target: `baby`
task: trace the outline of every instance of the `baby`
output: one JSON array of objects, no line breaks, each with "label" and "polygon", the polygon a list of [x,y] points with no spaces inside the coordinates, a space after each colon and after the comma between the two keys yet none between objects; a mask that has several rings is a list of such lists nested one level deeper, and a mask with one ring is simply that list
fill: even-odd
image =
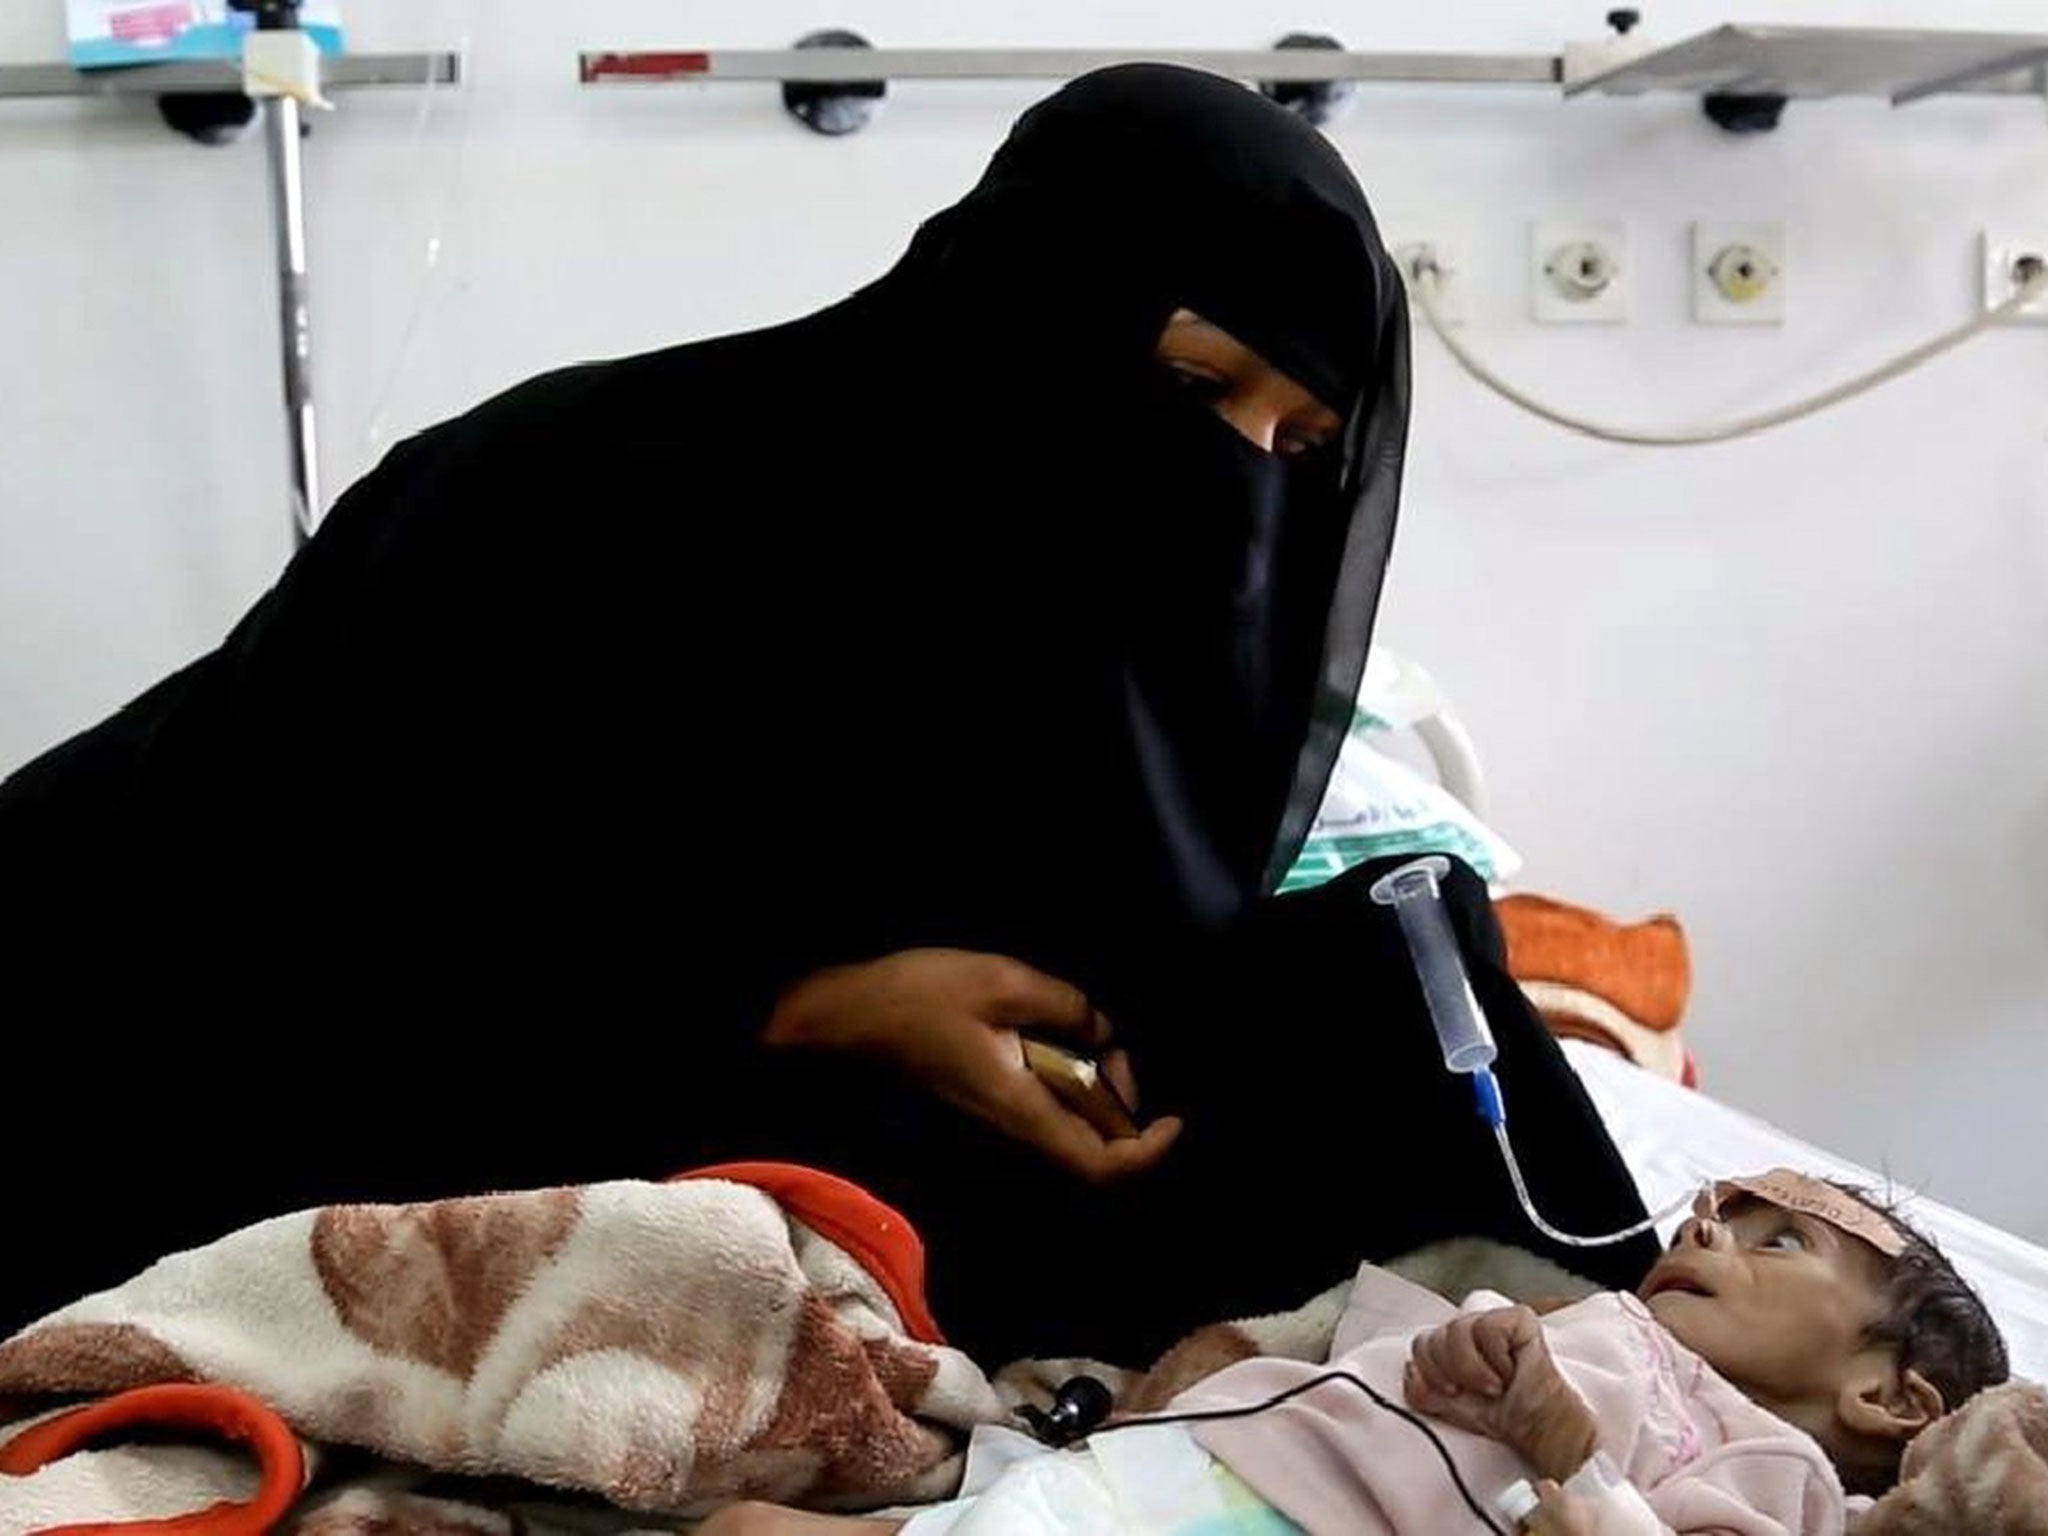
[{"label": "baby", "polygon": [[[1891,1487],[1907,1442],[1936,1418],[2007,1375],[2006,1350],[1982,1302],[1928,1239],[1858,1194],[1784,1169],[1710,1190],[1635,1295],[1603,1293],[1544,1314],[1480,1291],[1459,1308],[1372,1265],[1361,1269],[1326,1366],[1264,1357],[1230,1367],[1177,1398],[1161,1422],[1099,1432],[1084,1449],[1019,1458],[980,1494],[919,1515],[906,1526],[741,1506],[712,1519],[703,1536],[799,1536],[903,1531],[905,1536],[1092,1536],[1113,1531],[1411,1533],[1521,1529],[1550,1536],[1646,1532],[1841,1533],[1852,1499]],[[1529,1478],[1537,1488],[1504,1514],[1501,1496]]]}]

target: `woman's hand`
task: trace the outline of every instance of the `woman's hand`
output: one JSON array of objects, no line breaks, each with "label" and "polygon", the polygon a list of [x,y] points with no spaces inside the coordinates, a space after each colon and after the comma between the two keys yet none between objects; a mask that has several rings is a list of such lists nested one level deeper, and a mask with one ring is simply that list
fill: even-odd
[{"label": "woman's hand", "polygon": [[[1019,1030],[1061,1038],[1082,1051],[1101,1051],[1110,1041],[1110,1025],[1078,989],[1007,957],[952,949],[918,949],[812,973],[782,996],[763,1036],[770,1045],[850,1050],[890,1061],[949,1101],[1038,1149],[1090,1181],[1105,1181],[1148,1169],[1162,1158],[1182,1129],[1179,1119],[1163,1116],[1133,1138],[1109,1138],[1065,1105],[1026,1067]],[[1127,1060],[1119,1050],[1102,1058],[1102,1068],[1133,1109],[1137,1103]]]},{"label": "woman's hand", "polygon": [[1598,1427],[1589,1408],[1552,1360],[1536,1314],[1525,1305],[1463,1315],[1414,1341],[1403,1387],[1410,1407],[1512,1447],[1541,1477],[1562,1482],[1579,1470],[1597,1448]]}]

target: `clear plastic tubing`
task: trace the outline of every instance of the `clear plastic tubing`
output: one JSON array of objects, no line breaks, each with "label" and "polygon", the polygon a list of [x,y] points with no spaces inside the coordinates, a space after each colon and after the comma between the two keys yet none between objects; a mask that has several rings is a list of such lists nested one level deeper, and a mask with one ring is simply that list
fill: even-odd
[{"label": "clear plastic tubing", "polygon": [[1556,1244],[1582,1248],[1609,1246],[1653,1230],[1657,1223],[1692,1203],[1690,1192],[1664,1210],[1619,1231],[1597,1236],[1570,1234],[1551,1226],[1534,1207],[1507,1130],[1504,1097],[1492,1067],[1498,1052],[1490,1027],[1473,991],[1454,930],[1440,896],[1440,884],[1449,872],[1449,859],[1430,854],[1402,865],[1375,881],[1368,891],[1373,902],[1393,908],[1414,964],[1447,1070],[1471,1077],[1478,1111],[1493,1131],[1519,1204],[1535,1229]]},{"label": "clear plastic tubing", "polygon": [[1456,1074],[1489,1070],[1498,1053],[1490,1028],[1471,988],[1455,934],[1438,892],[1441,881],[1449,872],[1448,858],[1431,854],[1402,865],[1376,881],[1368,891],[1373,902],[1393,907],[1417,973],[1447,1069]]}]

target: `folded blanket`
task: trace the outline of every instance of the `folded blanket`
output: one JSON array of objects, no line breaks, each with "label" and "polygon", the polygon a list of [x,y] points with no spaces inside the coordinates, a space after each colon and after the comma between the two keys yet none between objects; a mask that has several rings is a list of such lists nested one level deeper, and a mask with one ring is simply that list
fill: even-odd
[{"label": "folded blanket", "polygon": [[1635,924],[1620,923],[1596,911],[1541,896],[1520,894],[1498,900],[1495,909],[1507,944],[1509,970],[1554,1035],[1590,1040],[1622,1055],[1642,1068],[1696,1087],[1696,1066],[1678,1031],[1692,981],[1686,936],[1675,918],[1665,913]]},{"label": "folded blanket", "polygon": [[[279,1218],[163,1261],[120,1287],[67,1307],[1,1345],[0,1531],[165,1517],[217,1504],[190,1535],[264,1530],[288,1509],[319,1535],[509,1531],[509,1506],[584,1503],[646,1513],[635,1529],[669,1528],[677,1518],[742,1495],[827,1507],[869,1507],[941,1496],[957,1483],[962,1432],[1002,1414],[991,1385],[967,1358],[944,1345],[922,1301],[923,1249],[903,1218],[845,1182],[783,1165],[745,1165],[670,1184],[626,1182],[415,1205],[332,1207]],[[254,1454],[156,1444],[74,1455],[81,1447],[139,1429],[168,1430]],[[529,1531],[554,1522],[518,1516]]]}]

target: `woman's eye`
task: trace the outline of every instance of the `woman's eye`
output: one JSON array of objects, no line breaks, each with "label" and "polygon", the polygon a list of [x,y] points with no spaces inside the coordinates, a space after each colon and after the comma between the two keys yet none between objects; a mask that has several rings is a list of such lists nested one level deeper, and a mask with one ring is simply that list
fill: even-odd
[{"label": "woman's eye", "polygon": [[1765,1249],[1773,1249],[1783,1251],[1805,1251],[1809,1246],[1803,1234],[1795,1228],[1787,1227],[1774,1231],[1760,1246]]},{"label": "woman's eye", "polygon": [[1275,452],[1282,457],[1293,458],[1302,457],[1316,453],[1328,447],[1327,440],[1314,435],[1288,433],[1280,435],[1275,442]]},{"label": "woman's eye", "polygon": [[1227,386],[1223,380],[1217,377],[1183,365],[1168,364],[1168,372],[1177,384],[1204,400],[1220,399],[1227,391]]}]

